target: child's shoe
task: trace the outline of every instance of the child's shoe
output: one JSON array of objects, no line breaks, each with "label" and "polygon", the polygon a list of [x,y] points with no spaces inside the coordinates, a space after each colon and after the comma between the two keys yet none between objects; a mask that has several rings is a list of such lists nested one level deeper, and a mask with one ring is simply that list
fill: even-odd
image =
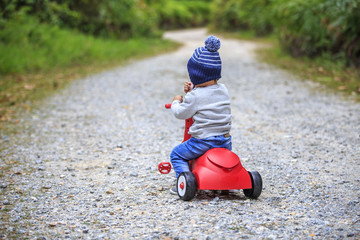
[{"label": "child's shoe", "polygon": [[174,195],[178,195],[177,190],[177,180],[176,178],[173,185],[171,185],[170,189],[170,193]]},{"label": "child's shoe", "polygon": [[170,188],[170,193],[174,195],[178,195],[177,190],[177,186],[175,185]]}]

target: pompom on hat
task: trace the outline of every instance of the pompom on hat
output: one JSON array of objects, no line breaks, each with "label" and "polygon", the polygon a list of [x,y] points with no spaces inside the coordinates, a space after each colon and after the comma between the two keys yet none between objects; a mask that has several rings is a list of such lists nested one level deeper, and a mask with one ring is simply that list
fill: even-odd
[{"label": "pompom on hat", "polygon": [[191,82],[195,85],[198,85],[212,80],[221,79],[221,67],[222,65],[220,56],[218,52],[221,44],[219,39],[214,36],[209,36],[205,41],[205,47],[200,47],[195,50],[192,56],[189,60],[187,66],[188,71]]}]

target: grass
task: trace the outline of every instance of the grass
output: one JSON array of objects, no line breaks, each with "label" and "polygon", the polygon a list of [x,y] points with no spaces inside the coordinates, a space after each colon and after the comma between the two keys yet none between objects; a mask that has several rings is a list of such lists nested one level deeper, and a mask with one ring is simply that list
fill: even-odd
[{"label": "grass", "polygon": [[35,22],[31,19],[26,23],[22,22],[22,24],[9,22],[0,34],[0,131],[3,135],[8,132],[16,132],[16,126],[19,122],[19,113],[31,111],[37,103],[46,97],[63,88],[72,81],[79,78],[121,65],[130,59],[138,59],[168,51],[176,48],[179,44],[169,41],[156,38],[146,39],[117,40],[113,39],[102,39],[81,34],[77,32],[57,28]]},{"label": "grass", "polygon": [[272,64],[283,69],[291,72],[303,79],[311,80],[319,83],[325,86],[329,89],[336,91],[344,92],[346,94],[356,96],[360,101],[360,71],[354,67],[345,67],[343,63],[333,61],[326,56],[314,58],[304,57],[298,58],[294,58],[284,52],[281,48],[278,43],[272,43],[270,47],[257,50],[257,52],[259,59],[270,64]]},{"label": "grass", "polygon": [[332,60],[329,56],[324,56],[315,58],[303,57],[294,58],[287,53],[283,51],[278,42],[276,36],[273,35],[265,37],[256,37],[254,33],[250,31],[245,32],[233,33],[219,33],[223,36],[262,43],[265,47],[257,49],[257,58],[261,61],[271,64],[288,71],[298,76],[302,79],[311,80],[319,83],[327,88],[338,92],[342,92],[348,95],[356,96],[356,100],[360,100],[360,70],[354,67],[347,67],[340,61],[337,62]]},{"label": "grass", "polygon": [[0,131],[16,130],[15,126],[19,123],[18,112],[29,112],[40,101],[46,97],[61,89],[74,80],[92,74],[121,65],[130,59],[138,59],[168,51],[175,48],[177,44],[163,40],[155,39],[150,41],[138,40],[134,40],[116,43],[124,50],[116,57],[98,60],[95,58],[64,67],[56,67],[41,71],[41,70],[28,73],[16,73],[4,75],[0,77]]}]

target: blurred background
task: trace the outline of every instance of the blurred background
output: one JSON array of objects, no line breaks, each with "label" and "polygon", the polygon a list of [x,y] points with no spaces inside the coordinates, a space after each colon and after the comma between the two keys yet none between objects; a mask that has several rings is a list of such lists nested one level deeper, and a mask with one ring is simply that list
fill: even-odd
[{"label": "blurred background", "polygon": [[[164,30],[206,26],[210,26],[213,31],[229,31],[252,30],[257,36],[276,35],[280,42],[282,47],[294,56],[314,56],[328,54],[335,60],[342,60],[347,65],[359,66],[360,52],[360,0],[354,0],[211,0],[60,0],[2,0],[0,4],[1,13],[0,30],[0,46],[1,50],[0,71],[3,74],[42,68],[42,62],[37,63],[33,55],[30,62],[26,57],[27,53],[33,50],[45,51],[45,54],[59,50],[68,54],[67,48],[73,49],[69,44],[81,44],[85,39],[80,35],[89,35],[99,38],[121,39],[140,38],[159,38]],[[45,58],[54,64],[62,64],[63,59],[57,59],[55,55],[56,61]],[[86,52],[81,56],[74,56],[76,61],[86,56]],[[68,38],[81,38],[77,41],[72,41]]]},{"label": "blurred background", "polygon": [[210,32],[253,41],[265,41],[272,47],[262,53],[263,59],[287,69],[308,74],[303,78],[313,78],[336,89],[358,96],[360,92],[359,77],[360,53],[360,0],[174,0],[0,0],[0,121],[12,121],[13,106],[20,105],[30,110],[32,101],[63,86],[70,80],[80,76],[82,72],[88,73],[116,65],[129,58],[146,56],[176,48],[178,44],[161,39],[163,32],[167,30],[200,27],[207,27]]}]

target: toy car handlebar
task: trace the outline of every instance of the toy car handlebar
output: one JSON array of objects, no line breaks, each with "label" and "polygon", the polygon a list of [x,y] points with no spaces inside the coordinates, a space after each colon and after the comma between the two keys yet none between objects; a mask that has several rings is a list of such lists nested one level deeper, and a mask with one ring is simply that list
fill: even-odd
[{"label": "toy car handlebar", "polygon": [[167,104],[165,104],[165,108],[167,109],[171,109],[171,105],[173,104],[169,103]]}]

